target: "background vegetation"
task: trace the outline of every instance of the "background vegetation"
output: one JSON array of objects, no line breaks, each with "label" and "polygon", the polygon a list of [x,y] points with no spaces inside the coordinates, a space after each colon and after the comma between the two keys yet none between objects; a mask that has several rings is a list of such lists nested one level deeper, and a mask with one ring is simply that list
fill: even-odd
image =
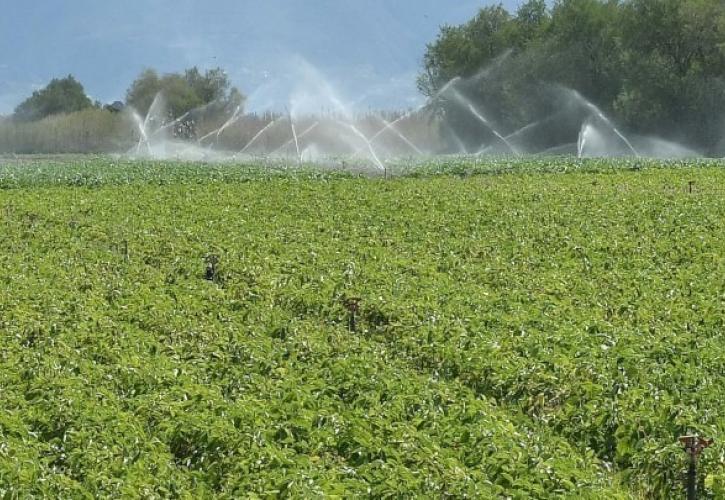
[{"label": "background vegetation", "polygon": [[232,86],[227,74],[220,68],[209,70],[203,74],[195,67],[180,73],[171,73],[160,76],[154,69],[147,69],[133,82],[126,95],[126,104],[132,107],[144,117],[147,113],[158,93],[162,93],[164,97],[165,110],[171,119],[178,118],[192,110],[213,104],[216,108],[205,112],[220,112],[226,110],[233,110],[244,103],[244,97],[238,89]]},{"label": "background vegetation", "polygon": [[[719,0],[557,0],[549,10],[544,0],[528,0],[513,14],[498,6],[483,8],[476,17],[464,25],[443,27],[437,40],[428,46],[418,83],[422,93],[431,96],[455,76],[472,77],[485,68],[492,68],[491,74],[472,82],[467,90],[506,128],[514,130],[558,111],[563,105],[559,85],[576,90],[634,133],[658,135],[683,142],[720,156],[724,155],[725,107],[725,4]],[[462,117],[451,122],[459,126],[465,138],[466,120]],[[454,106],[448,106],[447,113],[458,113]]]},{"label": "background vegetation", "polygon": [[[461,26],[444,26],[437,40],[428,46],[418,84],[424,95],[432,96],[457,75],[470,79],[464,90],[501,129],[510,131],[552,116],[571,104],[572,95],[564,89],[574,89],[614,118],[629,133],[663,136],[713,156],[725,156],[725,6],[721,0],[557,0],[548,9],[545,0],[528,0],[513,14],[498,6],[483,8],[473,19]],[[118,151],[133,144],[133,123],[125,125],[130,131],[122,132],[121,116],[72,116],[77,111],[100,105],[87,99],[80,83],[71,77],[53,81],[19,106],[11,120],[0,120],[0,152]],[[244,97],[219,67],[204,72],[191,68],[182,72],[161,75],[147,68],[129,87],[125,102],[144,116],[158,91],[164,92],[168,120],[175,119],[194,109],[199,110],[186,117],[185,124],[207,122],[209,131],[217,127],[239,106],[243,107]],[[440,112],[448,114],[455,133],[471,146],[481,146],[481,130],[469,112],[443,99]],[[543,144],[571,142],[582,125],[581,120],[535,131]],[[72,132],[65,134],[57,129],[59,121],[37,121],[54,114],[65,114]],[[190,140],[204,135],[187,125],[177,135]],[[38,122],[34,127],[23,127],[26,122]],[[247,127],[255,130],[253,117]]]},{"label": "background vegetation", "polygon": [[[11,117],[0,119],[0,152],[13,153],[80,153],[125,152],[139,140],[137,127],[129,113],[132,110],[145,117],[157,95],[162,94],[161,107],[163,112],[155,119],[169,121],[187,115],[172,132],[183,139],[193,139],[196,135],[196,126],[202,123],[209,129],[216,128],[238,108],[241,113],[245,98],[239,90],[233,86],[225,72],[219,67],[202,73],[195,67],[180,73],[171,73],[160,76],[154,69],[145,69],[128,89],[125,103],[118,102],[104,106],[86,96],[83,86],[71,76],[60,80],[54,80],[19,105]],[[124,112],[124,106],[130,107]]]},{"label": "background vegetation", "polygon": [[87,96],[83,87],[73,76],[70,75],[62,79],[54,79],[44,88],[34,92],[31,96],[16,107],[13,118],[18,121],[23,122],[39,120],[51,115],[72,113],[86,109],[93,106],[91,99]]}]

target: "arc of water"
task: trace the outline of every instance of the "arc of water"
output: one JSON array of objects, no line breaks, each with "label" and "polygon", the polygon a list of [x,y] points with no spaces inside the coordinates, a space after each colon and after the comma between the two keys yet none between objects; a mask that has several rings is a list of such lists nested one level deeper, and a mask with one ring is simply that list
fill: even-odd
[{"label": "arc of water", "polygon": [[212,131],[198,139],[197,143],[201,144],[207,139],[213,135],[215,135],[216,134],[218,129]]},{"label": "arc of water", "polygon": [[297,134],[296,129],[293,118],[291,113],[289,113],[289,120],[293,138],[296,150],[297,156],[298,164],[302,164],[302,161],[299,144],[299,140]]},{"label": "arc of water", "polygon": [[[388,130],[392,131],[398,137],[412,150],[417,154],[422,156],[425,154],[403,134],[397,129],[393,123],[389,122],[380,116],[376,117],[385,125],[381,131],[370,138],[370,143],[374,143],[376,139],[380,137],[382,133]],[[399,119],[395,121],[395,122],[399,122]]]},{"label": "arc of water", "polygon": [[[470,78],[470,81],[476,82],[489,76],[491,72],[499,67],[510,57],[513,52],[513,49],[508,49],[500,55],[496,57],[492,63],[482,69]],[[444,84],[422,107],[424,107],[436,101],[442,96],[451,88],[463,80],[462,76],[456,76]]]},{"label": "arc of water", "polygon": [[166,124],[153,131],[150,137],[154,137],[161,132],[170,128],[176,125],[181,122],[192,113],[188,111],[181,116]]},{"label": "arc of water", "polygon": [[[319,126],[320,122],[315,122],[309,127],[303,131],[298,135],[298,140],[301,140]],[[293,144],[294,140],[295,139],[291,139],[285,143],[281,146],[270,153],[271,156],[275,155],[289,146]]]},{"label": "arc of water", "polygon": [[241,105],[238,105],[235,109],[232,115],[218,130],[216,134],[216,140],[218,140],[220,136],[227,128],[235,123],[242,117],[241,112]]},{"label": "arc of water", "polygon": [[455,131],[452,126],[446,122],[446,125],[450,134],[451,134],[459,149],[459,154],[465,154],[469,153],[465,145],[461,139]]},{"label": "arc of water", "polygon": [[[538,121],[530,123],[523,127],[504,137],[508,141],[542,124],[551,120],[552,118],[547,119]],[[479,155],[484,154],[490,150],[494,146],[490,145],[484,147],[475,154]]]},{"label": "arc of water", "polygon": [[237,122],[242,116],[240,113],[241,109],[241,106],[237,106],[234,111],[230,118],[220,127],[212,131],[199,139],[198,142],[200,144],[205,140],[214,135],[216,136],[214,143],[218,142],[220,135],[230,126]]},{"label": "arc of water", "polygon": [[492,62],[469,79],[475,82],[482,79],[487,77],[495,70],[502,66],[505,61],[512,55],[513,49],[509,48],[495,58]]},{"label": "arc of water", "polygon": [[374,148],[371,143],[363,133],[356,127],[352,124],[348,123],[338,120],[335,120],[340,124],[348,128],[358,137],[365,143],[372,159],[377,167],[383,172],[387,172],[387,168],[385,166],[381,161],[376,153]]},{"label": "arc of water", "polygon": [[519,136],[520,135],[544,123],[551,121],[552,118],[548,118],[548,119],[536,121],[529,124],[521,128],[506,136],[506,139],[509,140]]},{"label": "arc of water", "polygon": [[163,92],[158,92],[155,96],[147,112],[143,123],[143,127],[148,136],[148,128],[151,121],[155,118],[155,114],[161,111],[159,108],[161,108],[163,104]]},{"label": "arc of water", "polygon": [[598,118],[608,126],[626,145],[636,157],[640,157],[639,153],[627,138],[597,106],[583,97],[580,93],[572,89],[564,89],[569,92]]},{"label": "arc of water", "polygon": [[577,142],[577,157],[581,159],[583,155],[584,148],[586,144],[586,133],[588,130],[588,126],[585,122],[580,130]]},{"label": "arc of water", "polygon": [[[396,125],[401,121],[419,112],[424,110],[439,99],[442,96],[453,86],[463,79],[459,75],[448,81],[448,82],[423,104],[409,111],[399,118],[392,122],[392,125]],[[375,138],[387,130],[384,128],[372,136],[371,140]]]},{"label": "arc of water", "polygon": [[136,148],[136,155],[140,154],[141,149],[142,145],[146,145],[147,152],[150,154],[151,153],[151,149],[148,136],[144,127],[144,121],[137,112],[132,112],[132,117],[139,131],[140,136]]},{"label": "arc of water", "polygon": [[[473,114],[474,116],[493,132],[496,137],[505,144],[512,153],[517,154],[519,153],[510,143],[507,138],[503,137],[471,102],[462,95],[455,87],[460,82],[463,80],[459,75],[450,80],[433,95],[424,106],[430,105],[445,95],[450,91],[458,103]],[[512,53],[511,48],[496,58],[489,66],[480,71],[470,79],[475,82],[487,77],[496,68],[500,66]],[[446,123],[448,128],[461,151],[466,154],[467,149],[461,140],[450,125]]]},{"label": "arc of water", "polygon": [[[218,99],[201,106],[188,111],[179,117],[166,124],[165,124],[156,130],[150,135],[153,137],[159,133],[172,127],[180,123],[185,119],[195,112],[200,112],[209,108],[210,107],[219,103]],[[218,129],[196,141],[199,143],[203,140],[214,134]],[[240,107],[238,106],[235,111],[236,114]]]},{"label": "arc of water", "polygon": [[598,117],[611,127],[614,132],[626,145],[634,155],[634,156],[638,157],[640,156],[639,152],[635,149],[633,145],[619,130],[597,107],[590,103],[588,103],[593,109],[597,114]]},{"label": "arc of water", "polygon": [[460,76],[456,76],[444,85],[431,99],[431,101],[434,101],[441,97],[447,93],[449,89],[453,88],[458,82],[462,81],[462,78]]},{"label": "arc of water", "polygon": [[243,149],[236,154],[243,154],[268,130],[278,122],[281,118],[277,118],[272,121],[264,127],[245,145]]},{"label": "arc of water", "polygon": [[542,155],[546,155],[554,153],[559,154],[566,153],[570,153],[573,149],[577,148],[577,143],[568,143],[566,144],[562,144],[548,148],[544,150],[538,152],[535,154]]},{"label": "arc of water", "polygon": [[518,154],[518,152],[506,138],[501,135],[472,103],[455,88],[451,87],[451,93],[456,101],[462,106],[469,111],[497,137],[500,141],[504,143],[513,154]]},{"label": "arc of water", "polygon": [[429,103],[424,103],[416,108],[408,111],[404,114],[388,124],[386,121],[386,125],[371,136],[370,141],[373,142],[389,128],[394,127],[399,123],[404,120],[424,109]]},{"label": "arc of water", "polygon": [[[505,139],[509,141],[527,132],[532,129],[536,128],[545,124],[553,121],[564,114],[564,113],[560,111],[546,118],[530,123],[506,136],[505,135]],[[490,145],[483,148],[476,153],[478,155],[484,154],[494,147]]]}]

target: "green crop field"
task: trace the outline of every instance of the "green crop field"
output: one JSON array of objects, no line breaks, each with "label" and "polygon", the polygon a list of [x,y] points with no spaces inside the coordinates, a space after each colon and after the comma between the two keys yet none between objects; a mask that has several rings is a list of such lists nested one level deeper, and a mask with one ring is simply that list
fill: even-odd
[{"label": "green crop field", "polygon": [[[391,168],[392,178],[257,166],[156,163],[80,157],[71,159],[0,160],[0,498],[184,497],[314,497],[321,496],[523,498],[679,498],[688,461],[677,437],[691,433],[716,440],[702,455],[698,472],[706,498],[725,498],[725,167],[722,163],[552,159],[438,160],[427,165]],[[346,303],[359,298],[353,329]]]}]

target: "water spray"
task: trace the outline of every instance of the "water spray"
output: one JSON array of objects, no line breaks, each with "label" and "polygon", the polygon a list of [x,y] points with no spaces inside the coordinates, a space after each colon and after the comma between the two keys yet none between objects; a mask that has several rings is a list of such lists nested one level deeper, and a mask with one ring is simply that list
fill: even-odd
[{"label": "water spray", "polygon": [[456,101],[462,106],[469,111],[503,143],[504,143],[513,154],[518,154],[517,150],[510,144],[508,140],[504,137],[494,128],[486,117],[475,107],[473,103],[460,93],[455,87],[451,87],[450,91]]},{"label": "water spray", "polygon": [[[382,113],[373,113],[357,118],[328,82],[310,65],[301,81],[308,81],[309,88],[302,87],[290,100],[290,109],[284,116],[274,115],[235,154],[219,152],[214,158],[209,156],[229,128],[246,117],[241,106],[236,107],[230,116],[220,119],[221,108],[218,100],[187,112],[172,121],[164,117],[164,97],[161,92],[155,96],[145,117],[131,113],[138,140],[129,154],[187,159],[200,158],[235,159],[255,149],[265,156],[295,155],[300,165],[308,143],[315,146],[315,156],[331,159],[343,155],[366,157],[387,176],[386,160],[396,156],[426,156],[425,150],[434,151],[439,148],[448,148],[447,152],[469,154],[469,149],[457,133],[451,109],[456,107],[486,128],[485,137],[490,133],[494,137],[486,145],[478,145],[476,155],[485,155],[502,148],[499,143],[514,155],[536,148],[540,154],[575,154],[580,158],[595,154],[608,155],[621,153],[624,145],[629,153],[639,158],[641,151],[663,151],[669,156],[694,153],[676,144],[654,138],[640,138],[629,140],[601,110],[574,90],[558,87],[572,104],[535,120],[507,135],[501,133],[476,99],[468,95],[466,89],[476,87],[510,56],[508,50],[472,77],[452,77],[424,103],[389,121]],[[578,132],[571,131],[573,143],[554,145],[540,141],[527,142],[535,131],[543,130],[545,124],[555,124],[554,128],[566,131],[575,122],[581,123],[583,112],[586,117]],[[177,137],[175,127],[191,118],[225,121],[222,125],[190,144],[191,137]],[[299,107],[329,109],[328,114],[310,115],[311,126],[299,133],[300,121],[295,119]],[[283,119],[289,121],[291,136],[274,127]],[[371,123],[375,128],[372,134],[363,127],[363,123]],[[414,121],[415,127],[400,126],[407,120]],[[162,132],[174,129],[173,139]],[[250,126],[261,122],[250,119],[245,125]],[[560,134],[550,134],[552,139],[561,140]],[[214,105],[211,113],[201,112]],[[259,142],[264,138],[269,138],[262,147]]]},{"label": "water spray", "polygon": [[298,162],[298,165],[301,165],[302,161],[299,144],[299,140],[297,134],[292,113],[288,111],[289,121],[296,150]]},{"label": "water spray", "polygon": [[377,138],[380,137],[381,133],[387,130],[391,131],[399,138],[412,150],[418,155],[423,156],[423,152],[414,144],[403,134],[396,128],[394,124],[387,121],[381,117],[377,118],[384,124],[383,131],[375,135],[369,141],[371,144],[374,143]]},{"label": "water spray", "polygon": [[198,140],[198,144],[202,144],[204,140],[214,135],[216,136],[214,143],[217,143],[221,134],[230,126],[237,122],[241,117],[241,106],[237,106],[235,110],[232,114],[230,118],[220,127],[210,132]]},{"label": "water spray", "polygon": [[383,172],[387,178],[387,168],[379,158],[375,150],[370,142],[362,132],[356,127],[353,124],[344,122],[337,120],[338,123],[348,128],[365,143],[372,159],[377,167]]},{"label": "water spray", "polygon": [[[308,135],[319,126],[320,122],[316,121],[309,127],[303,131],[298,135],[298,139],[301,140]],[[273,156],[288,147],[294,143],[294,137],[281,146],[271,152],[269,156]]]},{"label": "water spray", "polygon": [[578,92],[572,89],[565,89],[596,116],[600,120],[608,126],[626,145],[636,158],[641,156],[628,139],[596,105],[586,99]]},{"label": "water spray", "polygon": [[264,133],[273,127],[280,119],[278,118],[269,123],[264,127],[246,144],[242,150],[241,150],[236,154],[240,155],[244,154]]}]

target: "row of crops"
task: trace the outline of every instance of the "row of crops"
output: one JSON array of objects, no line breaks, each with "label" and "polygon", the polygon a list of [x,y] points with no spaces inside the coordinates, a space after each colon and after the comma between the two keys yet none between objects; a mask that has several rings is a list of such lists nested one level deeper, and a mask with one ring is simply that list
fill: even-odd
[{"label": "row of crops", "polygon": [[0,189],[29,188],[52,185],[82,187],[95,187],[107,185],[150,184],[158,185],[239,182],[280,178],[305,180],[359,177],[404,177],[465,176],[533,173],[600,173],[649,169],[718,168],[723,166],[723,161],[708,159],[674,160],[630,159],[579,159],[571,157],[504,156],[500,157],[450,156],[388,160],[383,171],[368,162],[349,158],[330,158],[319,164],[289,165],[286,161],[264,158],[236,162],[231,160],[213,163],[200,162],[146,161],[85,155],[0,156]]},{"label": "row of crops", "polygon": [[[295,171],[247,166],[124,162],[105,158],[73,161],[6,162],[0,169],[0,399],[0,497],[91,497],[388,496],[645,498],[680,496],[688,459],[676,440],[686,433],[715,439],[699,461],[700,490],[709,497],[725,497],[725,169],[716,163],[670,164],[636,161],[503,159],[489,164],[459,159],[431,162],[387,180],[354,176],[348,172]],[[353,331],[345,303],[350,298],[360,299]]]}]

